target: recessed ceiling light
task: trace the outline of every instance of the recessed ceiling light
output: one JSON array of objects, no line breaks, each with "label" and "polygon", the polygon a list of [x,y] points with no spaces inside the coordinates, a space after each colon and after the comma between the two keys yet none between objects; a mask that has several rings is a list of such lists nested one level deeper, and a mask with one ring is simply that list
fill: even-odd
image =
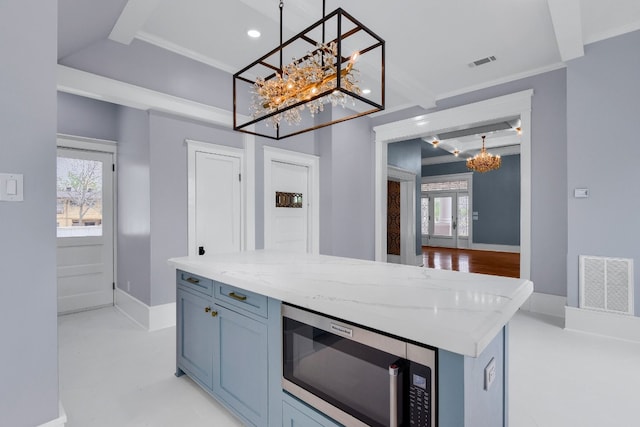
[{"label": "recessed ceiling light", "polygon": [[371,89],[363,89],[362,92],[363,94],[367,95],[371,93]]},{"label": "recessed ceiling light", "polygon": [[249,31],[248,29],[247,35],[252,38],[258,38],[262,35],[261,34],[258,30],[254,29],[250,29]]}]

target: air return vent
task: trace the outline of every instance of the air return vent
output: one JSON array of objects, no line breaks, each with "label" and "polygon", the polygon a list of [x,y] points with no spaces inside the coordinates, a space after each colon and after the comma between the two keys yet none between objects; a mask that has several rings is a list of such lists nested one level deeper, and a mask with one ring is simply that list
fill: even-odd
[{"label": "air return vent", "polygon": [[486,64],[492,62],[496,61],[496,57],[494,56],[491,56],[483,58],[473,61],[467,65],[471,68]]},{"label": "air return vent", "polygon": [[580,308],[596,310],[622,314],[633,314],[633,260],[629,259],[583,256],[579,257],[580,267],[579,289],[580,295]]}]

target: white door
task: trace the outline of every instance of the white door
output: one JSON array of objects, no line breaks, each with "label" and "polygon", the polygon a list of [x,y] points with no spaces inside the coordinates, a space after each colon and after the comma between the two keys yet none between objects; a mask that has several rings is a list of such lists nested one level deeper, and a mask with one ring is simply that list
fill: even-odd
[{"label": "white door", "polygon": [[113,194],[113,154],[109,153],[85,151],[60,148],[58,152],[57,169],[57,265],[58,313],[66,313],[89,309],[113,304],[114,263]]},{"label": "white door", "polygon": [[[423,195],[422,202],[422,224],[423,244],[439,247],[462,248],[469,248],[469,197],[467,192],[456,192],[454,193],[435,193],[427,195]],[[428,209],[428,214],[424,211]]]},{"label": "white door", "polygon": [[195,253],[201,255],[219,253],[236,252],[242,250],[242,234],[241,159],[238,157],[197,151],[195,162],[195,247]]},{"label": "white door", "polygon": [[265,194],[265,203],[271,206],[270,224],[265,224],[266,232],[265,249],[275,249],[299,252],[311,252],[309,244],[310,240],[309,207],[310,202],[309,185],[309,167],[277,161],[271,161],[271,190]]}]

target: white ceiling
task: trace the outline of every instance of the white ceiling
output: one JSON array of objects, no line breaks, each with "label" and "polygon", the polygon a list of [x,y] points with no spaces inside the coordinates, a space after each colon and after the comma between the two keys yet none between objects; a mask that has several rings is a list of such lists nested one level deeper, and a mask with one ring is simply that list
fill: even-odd
[{"label": "white ceiling", "polygon": [[[408,0],[392,2],[387,0],[327,0],[327,13],[340,6],[386,40],[386,74],[387,110],[391,111],[410,106],[433,107],[438,99],[545,71],[562,67],[566,61],[583,55],[584,44],[640,29],[640,0],[456,0]],[[110,39],[126,44],[137,38],[233,73],[278,46],[278,0],[237,0],[233,1],[189,0],[129,0],[111,32]],[[285,40],[322,17],[322,0],[285,0],[284,9]],[[468,63],[487,56],[495,56],[497,61],[472,69]],[[251,39],[245,34],[249,28],[257,28],[263,34],[259,40]]]}]

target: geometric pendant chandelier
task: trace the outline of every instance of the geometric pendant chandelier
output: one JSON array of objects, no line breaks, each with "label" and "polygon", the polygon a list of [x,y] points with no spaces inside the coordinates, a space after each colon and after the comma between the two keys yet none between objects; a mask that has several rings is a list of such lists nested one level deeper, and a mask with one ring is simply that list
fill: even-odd
[{"label": "geometric pendant chandelier", "polygon": [[501,164],[501,159],[499,155],[495,156],[487,152],[485,146],[485,136],[482,136],[482,147],[480,152],[472,158],[469,158],[466,163],[467,166],[470,170],[483,173],[500,168]]},{"label": "geometric pendant chandelier", "polygon": [[234,130],[278,140],[383,110],[385,99],[385,76],[384,72],[385,42],[368,28],[340,8],[325,16],[323,0],[323,18],[288,40],[283,42],[283,2],[280,0],[280,45],[233,75],[233,94]]}]

